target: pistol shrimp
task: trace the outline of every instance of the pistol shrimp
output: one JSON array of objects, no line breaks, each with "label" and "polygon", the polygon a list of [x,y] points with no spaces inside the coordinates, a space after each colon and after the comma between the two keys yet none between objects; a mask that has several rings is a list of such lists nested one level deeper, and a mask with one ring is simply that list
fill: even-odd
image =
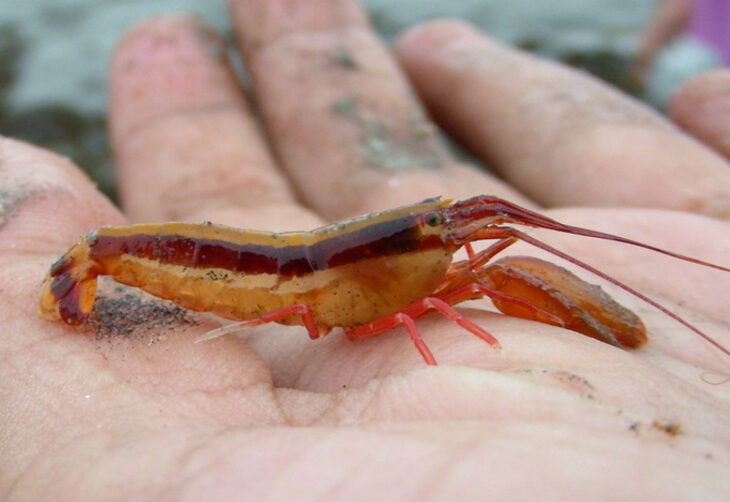
[{"label": "pistol shrimp", "polygon": [[[639,347],[647,341],[644,326],[636,315],[616,303],[596,286],[589,285],[566,270],[534,257],[508,257],[491,263],[490,259],[519,239],[581,267],[618,286],[675,319],[730,357],[729,350],[672,312],[619,281],[507,224],[514,224],[621,242],[726,272],[730,269],[618,236],[564,224],[501,199],[484,195],[457,202],[430,199],[403,207],[342,221],[308,232],[269,233],[208,224],[171,223],[105,227],[90,231],[51,267],[43,285],[39,309],[41,316],[75,326],[86,322],[93,308],[97,277],[103,274],[194,311],[203,311],[241,322],[211,331],[202,340],[269,322],[304,326],[312,339],[324,336],[337,326],[343,328],[351,340],[372,336],[403,325],[426,363],[435,365],[435,359],[419,335],[414,319],[434,309],[496,348],[500,346],[494,337],[461,315],[452,306],[463,301],[487,296],[506,314],[562,326],[621,347]],[[472,252],[470,242],[494,238],[498,242],[476,254]],[[465,246],[470,258],[452,264],[453,254]]]}]

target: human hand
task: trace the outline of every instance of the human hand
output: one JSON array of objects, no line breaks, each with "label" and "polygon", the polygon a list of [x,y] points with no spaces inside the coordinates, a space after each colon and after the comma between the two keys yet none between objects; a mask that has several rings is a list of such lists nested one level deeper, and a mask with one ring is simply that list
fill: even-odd
[{"label": "human hand", "polygon": [[[455,161],[442,145],[394,62],[370,32],[358,7],[349,1],[294,2],[249,0],[232,3],[232,11],[266,130],[265,141],[220,56],[223,50],[214,36],[186,17],[167,17],[141,25],[122,41],[112,65],[110,124],[125,215],[120,214],[64,159],[9,139],[0,143],[1,224],[0,319],[4,328],[0,382],[4,406],[0,440],[1,493],[6,500],[56,499],[402,499],[655,499],[728,498],[728,389],[702,380],[727,371],[728,362],[690,332],[629,296],[614,295],[644,318],[651,338],[646,348],[630,353],[561,329],[470,308],[462,311],[501,340],[499,353],[437,315],[419,319],[418,326],[441,366],[427,369],[401,330],[352,344],[337,332],[313,343],[302,329],[271,325],[197,345],[192,340],[214,326],[204,315],[188,314],[194,324],[140,325],[132,336],[94,340],[95,333],[41,320],[36,313],[40,282],[52,261],[89,228],[132,221],[204,220],[267,230],[310,229],[326,221],[440,195],[457,198],[489,192],[531,207],[569,205],[575,208],[544,211],[562,221],[616,233],[728,266],[728,223],[697,215],[629,206],[681,209],[730,219],[730,171],[722,158],[639,105],[583,75],[497,45],[459,23],[438,22],[411,31],[397,44],[397,56],[424,100],[450,133],[491,163],[507,183]],[[618,245],[537,231],[538,236],[657,298],[728,347],[730,318],[725,298],[730,279],[714,271]],[[163,311],[162,302],[144,297],[142,306]],[[106,283],[101,294],[114,296],[114,286]]]}]

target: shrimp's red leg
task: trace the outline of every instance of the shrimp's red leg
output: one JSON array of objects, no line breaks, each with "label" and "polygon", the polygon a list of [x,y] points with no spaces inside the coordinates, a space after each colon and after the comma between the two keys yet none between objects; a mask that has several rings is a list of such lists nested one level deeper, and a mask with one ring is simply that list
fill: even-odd
[{"label": "shrimp's red leg", "polygon": [[[475,254],[472,249],[470,253],[471,246],[466,250],[469,257],[468,261],[472,270],[477,269],[488,262],[490,260],[496,255],[505,249],[518,241],[518,239],[513,237],[507,237],[509,238],[504,238],[494,243],[487,248]],[[465,247],[470,243],[465,243]]]},{"label": "shrimp's red leg", "polygon": [[348,338],[353,341],[374,336],[401,325],[405,327],[418,351],[428,365],[436,365],[435,360],[423,341],[415,325],[414,319],[421,316],[430,310],[435,310],[489,344],[499,349],[501,345],[492,335],[467,319],[442,299],[434,297],[428,297],[409,304],[398,312],[346,331]]},{"label": "shrimp's red leg", "polygon": [[[498,349],[502,348],[497,339],[480,327],[466,318],[445,301],[439,298],[433,297],[428,297],[415,303],[421,303],[426,310],[432,309],[436,310],[444,316],[481,339]],[[403,310],[407,311],[408,307]]]},{"label": "shrimp's red leg", "polygon": [[436,361],[432,353],[423,340],[415,324],[415,321],[408,315],[401,313],[393,314],[393,319],[396,324],[392,327],[395,327],[400,324],[404,326],[408,333],[411,340],[419,353],[428,365],[437,365]]},{"label": "shrimp's red leg", "polygon": [[426,363],[430,365],[435,365],[436,361],[420,335],[413,319],[410,314],[406,314],[401,311],[375,320],[363,325],[347,330],[346,334],[349,340],[354,341],[375,336],[400,326],[402,326],[407,330],[414,345],[423,358]]},{"label": "shrimp's red leg", "polygon": [[475,252],[470,242],[465,242],[463,245],[468,257],[467,261],[471,264],[470,268],[475,269],[487,262],[494,256],[519,240],[515,238],[504,238],[493,244],[487,248],[479,252]]},{"label": "shrimp's red leg", "polygon": [[284,318],[294,315],[300,315],[304,325],[312,339],[318,338],[323,334],[314,320],[311,309],[306,304],[295,304],[262,315],[258,318],[235,323],[212,330],[196,339],[196,343],[212,339],[244,329],[278,321]]},{"label": "shrimp's red leg", "polygon": [[[367,324],[356,327],[347,331],[346,334],[351,341],[357,340],[374,336],[402,325],[406,329],[416,349],[428,365],[437,365],[435,359],[422,338],[411,315],[406,314],[401,311],[384,317],[371,322]],[[415,302],[409,306],[423,302],[429,298]],[[423,308],[423,313],[427,310]]]}]

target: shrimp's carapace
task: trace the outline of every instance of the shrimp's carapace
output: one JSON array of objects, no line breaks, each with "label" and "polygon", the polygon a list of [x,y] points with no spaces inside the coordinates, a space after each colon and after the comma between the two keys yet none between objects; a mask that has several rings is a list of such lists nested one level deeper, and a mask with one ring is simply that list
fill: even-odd
[{"label": "shrimp's carapace", "polygon": [[[506,258],[490,264],[492,257],[520,239],[581,267],[626,290],[694,331],[727,355],[730,351],[695,327],[652,300],[598,270],[506,224],[525,225],[630,244],[730,273],[730,269],[610,234],[567,225],[493,196],[479,196],[456,202],[428,199],[419,203],[339,222],[308,232],[272,233],[238,229],[210,224],[169,223],[100,228],[90,232],[53,265],[44,283],[40,305],[41,316],[74,325],[84,323],[92,309],[97,276],[104,275],[195,311],[205,311],[242,322],[238,328],[272,322],[304,325],[314,339],[337,327],[345,328],[352,339],[368,337],[399,325],[405,326],[426,362],[435,364],[412,320],[434,308],[492,345],[498,345],[493,337],[452,309],[451,304],[488,295],[504,313],[568,327],[603,341],[625,347],[639,347],[647,341],[640,319],[599,290],[561,268],[535,258]],[[453,252],[475,240],[499,239],[494,245],[462,262],[452,263]],[[215,336],[238,329],[227,327],[215,331]]]}]

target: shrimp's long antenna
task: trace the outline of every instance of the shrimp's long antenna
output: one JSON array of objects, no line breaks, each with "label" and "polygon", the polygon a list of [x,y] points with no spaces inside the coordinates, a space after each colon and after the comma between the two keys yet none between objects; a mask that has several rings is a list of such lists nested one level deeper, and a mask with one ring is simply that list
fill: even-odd
[{"label": "shrimp's long antenna", "polygon": [[[452,220],[475,221],[481,218],[493,218],[497,215],[502,223],[510,223],[548,229],[572,234],[620,242],[634,246],[643,248],[675,258],[723,271],[730,272],[730,268],[718,265],[688,256],[663,249],[637,241],[612,234],[565,224],[558,221],[494,196],[478,196],[463,202],[457,203],[452,206],[455,213],[449,216]],[[480,229],[476,227],[471,230],[467,228],[458,232],[466,236],[472,232],[478,233]],[[467,236],[466,240],[470,240]]]}]

